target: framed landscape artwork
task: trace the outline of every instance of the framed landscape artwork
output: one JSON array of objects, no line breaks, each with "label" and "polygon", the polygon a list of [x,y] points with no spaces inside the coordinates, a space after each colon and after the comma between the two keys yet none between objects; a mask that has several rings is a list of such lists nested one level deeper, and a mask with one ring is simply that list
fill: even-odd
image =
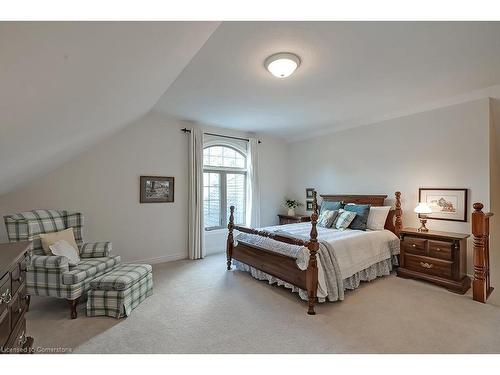
[{"label": "framed landscape artwork", "polygon": [[157,203],[174,202],[174,177],[148,176],[140,176],[140,203]]},{"label": "framed landscape artwork", "polygon": [[313,211],[313,201],[306,201],[306,211]]},{"label": "framed landscape artwork", "polygon": [[458,221],[467,222],[467,189],[446,189],[424,188],[419,188],[419,202],[427,203],[432,210],[432,214],[426,215],[428,219]]}]

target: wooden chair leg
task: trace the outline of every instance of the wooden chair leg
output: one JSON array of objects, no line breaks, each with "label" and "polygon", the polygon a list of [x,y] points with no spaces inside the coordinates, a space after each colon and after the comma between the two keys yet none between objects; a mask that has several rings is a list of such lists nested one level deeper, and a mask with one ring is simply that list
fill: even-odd
[{"label": "wooden chair leg", "polygon": [[78,304],[79,298],[77,298],[73,300],[68,300],[68,301],[70,305],[71,319],[76,319],[77,317],[77,311],[76,309]]}]

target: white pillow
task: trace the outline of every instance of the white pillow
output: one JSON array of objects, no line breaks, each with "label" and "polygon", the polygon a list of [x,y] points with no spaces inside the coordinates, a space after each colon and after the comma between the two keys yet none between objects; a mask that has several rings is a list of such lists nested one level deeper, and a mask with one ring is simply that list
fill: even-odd
[{"label": "white pillow", "polygon": [[391,208],[391,206],[377,206],[375,207],[370,207],[370,209],[367,221],[367,229],[374,230],[383,230],[385,226],[386,219]]},{"label": "white pillow", "polygon": [[68,258],[69,264],[73,266],[78,264],[80,262],[80,258],[78,252],[65,240],[59,240],[49,246],[50,250],[51,250],[52,254],[62,256]]}]

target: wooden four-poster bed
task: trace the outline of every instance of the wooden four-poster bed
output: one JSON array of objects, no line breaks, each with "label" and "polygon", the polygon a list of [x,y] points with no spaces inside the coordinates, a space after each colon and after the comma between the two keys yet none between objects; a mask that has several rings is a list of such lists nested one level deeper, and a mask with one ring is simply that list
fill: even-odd
[{"label": "wooden four-poster bed", "polygon": [[[317,253],[319,248],[317,224],[318,220],[318,214],[317,193],[313,192],[313,212],[311,216],[311,227],[309,240],[294,238],[288,235],[245,227],[234,224],[234,206],[230,206],[230,215],[228,227],[227,250],[227,270],[231,269],[233,259],[286,282],[303,290],[307,291],[308,307],[308,314],[315,315],[315,304],[317,299],[318,277]],[[240,241],[235,245],[234,230],[244,233],[268,238],[281,243],[306,247],[309,252],[309,257],[307,269],[299,269],[295,257],[272,251],[254,244],[245,243]],[[372,206],[383,206],[387,195],[345,195],[327,194],[321,196],[324,202],[341,202],[345,204],[368,204]],[[390,210],[385,223],[385,228],[393,233],[398,237],[402,226],[401,193],[395,192],[395,208]]]}]

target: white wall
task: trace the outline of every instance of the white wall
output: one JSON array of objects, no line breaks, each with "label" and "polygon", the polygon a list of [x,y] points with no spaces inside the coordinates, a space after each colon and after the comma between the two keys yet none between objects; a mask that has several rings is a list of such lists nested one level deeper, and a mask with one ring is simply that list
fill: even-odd
[{"label": "white wall", "polygon": [[[489,99],[475,101],[417,114],[331,134],[316,138],[291,144],[288,153],[291,170],[288,180],[288,196],[305,201],[305,187],[315,187],[319,193],[333,193],[388,194],[389,198],[393,198],[393,193],[398,190],[402,192],[403,222],[405,226],[418,226],[418,219],[412,211],[418,203],[418,187],[453,187],[469,189],[469,221],[465,223],[429,220],[428,225],[429,229],[471,233],[470,215],[472,202],[482,201],[488,209],[490,205],[489,132]],[[472,254],[472,247],[469,243],[469,254]],[[471,259],[469,255],[469,270],[471,270]]]},{"label": "white wall", "polygon": [[[38,208],[50,208],[82,211],[86,219],[84,236],[87,241],[109,240],[113,242],[114,253],[121,255],[124,261],[145,260],[151,262],[160,262],[187,257],[187,239],[188,137],[180,131],[186,124],[153,112],[111,137],[103,141],[87,152],[30,185],[0,197],[0,215]],[[262,189],[262,224],[269,225],[275,223],[275,214],[279,208],[285,188],[285,169],[286,151],[284,142],[262,137],[261,152],[265,163],[261,163]],[[139,175],[162,175],[175,177],[175,203],[139,204]],[[207,238],[207,252],[211,253],[224,250],[225,236],[223,231],[218,238]],[[5,227],[0,225],[0,242],[7,241]],[[218,133],[228,133],[222,129],[208,128]]]},{"label": "white wall", "polygon": [[496,214],[490,220],[490,234],[492,232],[490,245],[491,285],[497,288],[489,299],[490,303],[494,303],[500,306],[500,293],[498,293],[500,282],[500,192],[500,99],[490,99],[490,162],[491,166],[490,175],[490,181],[491,211]]}]

